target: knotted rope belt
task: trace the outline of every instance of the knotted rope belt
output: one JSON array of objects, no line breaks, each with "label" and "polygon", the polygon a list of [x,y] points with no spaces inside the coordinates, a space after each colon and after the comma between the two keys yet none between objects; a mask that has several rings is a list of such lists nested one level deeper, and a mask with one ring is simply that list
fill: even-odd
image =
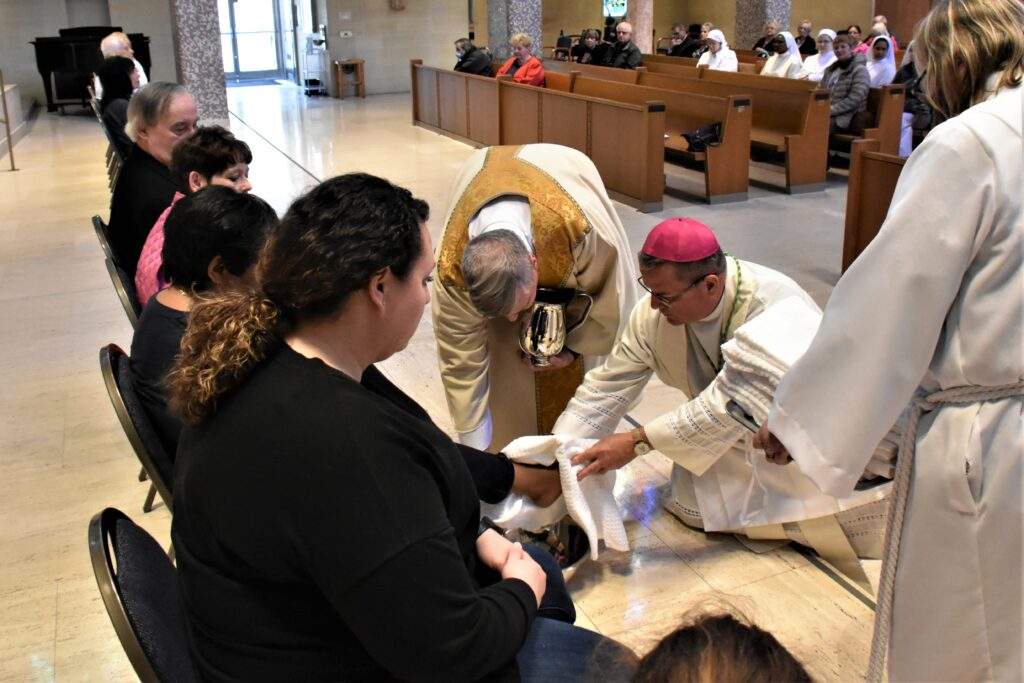
[{"label": "knotted rope belt", "polygon": [[1015,384],[992,387],[968,386],[957,387],[935,392],[927,396],[915,398],[898,452],[897,465],[890,497],[891,501],[885,531],[885,542],[879,586],[872,644],[867,673],[867,680],[873,683],[881,681],[885,663],[892,623],[892,604],[903,523],[905,515],[915,449],[918,425],[923,413],[947,405],[966,405],[1015,397],[1024,397],[1024,380]]}]

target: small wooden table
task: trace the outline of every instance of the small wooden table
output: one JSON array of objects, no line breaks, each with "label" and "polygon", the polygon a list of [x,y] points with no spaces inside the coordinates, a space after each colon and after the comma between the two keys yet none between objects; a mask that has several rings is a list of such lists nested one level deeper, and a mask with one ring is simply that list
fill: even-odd
[{"label": "small wooden table", "polygon": [[[333,60],[333,75],[336,93],[335,97],[340,99],[344,97],[344,87],[354,87],[356,96],[365,99],[364,59],[348,59],[346,60]],[[345,67],[352,67],[355,75],[355,81],[348,81],[343,78]]]}]

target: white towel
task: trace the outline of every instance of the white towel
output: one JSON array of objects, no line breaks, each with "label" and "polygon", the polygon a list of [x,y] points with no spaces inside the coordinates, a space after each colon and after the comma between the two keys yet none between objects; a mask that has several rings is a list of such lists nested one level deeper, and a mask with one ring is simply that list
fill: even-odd
[{"label": "white towel", "polygon": [[481,504],[482,512],[501,526],[509,528],[523,528],[532,531],[555,524],[568,513],[588,536],[591,559],[597,559],[599,541],[603,539],[607,548],[622,551],[629,550],[629,545],[621,515],[613,495],[615,472],[589,476],[582,482],[577,481],[577,474],[583,467],[570,464],[572,457],[596,443],[596,439],[584,439],[563,435],[519,437],[501,450],[511,461],[527,464],[549,465],[558,462],[563,495],[551,505],[541,509],[524,496],[513,494],[500,503],[493,505]]}]

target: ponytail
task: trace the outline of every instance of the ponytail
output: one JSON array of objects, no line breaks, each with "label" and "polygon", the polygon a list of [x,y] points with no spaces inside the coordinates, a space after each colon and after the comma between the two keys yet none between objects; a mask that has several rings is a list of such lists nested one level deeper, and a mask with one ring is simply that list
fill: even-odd
[{"label": "ponytail", "polygon": [[227,292],[212,298],[198,299],[189,314],[189,323],[173,367],[166,379],[170,409],[189,424],[197,424],[211,415],[216,409],[218,399],[240,385],[256,365],[263,361],[280,344],[285,327],[278,307],[258,292]]}]

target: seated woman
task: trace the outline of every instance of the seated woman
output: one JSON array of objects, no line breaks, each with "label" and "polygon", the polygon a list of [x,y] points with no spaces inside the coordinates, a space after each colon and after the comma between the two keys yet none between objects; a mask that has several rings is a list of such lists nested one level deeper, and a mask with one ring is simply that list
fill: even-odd
[{"label": "seated woman", "polygon": [[252,186],[248,179],[249,165],[252,160],[251,150],[245,142],[237,139],[231,132],[218,125],[197,128],[195,134],[174,148],[171,159],[171,172],[182,191],[175,192],[169,206],[160,215],[153,225],[141,250],[135,272],[136,295],[140,304],[144,306],[154,294],[168,285],[168,280],[160,274],[162,248],[164,239],[164,225],[171,208],[183,197],[209,185],[218,185],[228,187],[238,192],[249,192]]},{"label": "seated woman", "polygon": [[[474,680],[485,676],[514,677],[517,663],[522,680],[581,680],[592,653],[600,649],[622,651],[615,642],[560,621],[537,617],[551,591],[565,595],[559,572],[547,576],[530,554],[481,522],[476,487],[458,447],[431,422],[425,411],[373,366],[406,348],[428,302],[434,264],[425,203],[382,179],[351,173],[324,182],[296,200],[263,248],[255,273],[255,291],[218,297],[195,305],[170,384],[173,407],[186,421],[176,465],[173,537],[193,659],[200,677],[239,680]],[[610,671],[613,680],[629,673]]]},{"label": "seated woman", "polygon": [[865,111],[870,87],[870,78],[864,63],[864,58],[853,54],[851,46],[852,40],[847,36],[838,36],[834,41],[835,62],[826,69],[821,80],[822,87],[831,91],[830,124],[830,132],[854,130],[858,130],[857,115]]},{"label": "seated woman", "polygon": [[859,25],[853,24],[847,28],[846,34],[851,40],[851,45],[850,45],[852,53],[856,55],[863,55],[867,53],[868,49],[868,44],[862,40],[863,36],[863,31]]},{"label": "seated woman", "polygon": [[604,53],[600,39],[602,33],[596,29],[588,29],[583,32],[581,40],[574,46],[570,49],[570,61],[586,64],[600,64],[603,60],[603,56],[599,62],[595,60],[595,55],[600,55]]},{"label": "seated woman", "polygon": [[196,296],[220,293],[244,286],[267,233],[277,221],[276,213],[266,202],[256,196],[237,193],[222,187],[209,187],[176,203],[167,221],[163,252],[164,272],[172,285],[152,298],[143,311],[132,339],[129,367],[135,389],[168,454],[174,458],[181,428],[180,420],[168,412],[164,380],[176,354],[186,327],[187,317]]},{"label": "seated woman", "polygon": [[771,44],[780,31],[781,25],[776,21],[770,21],[764,24],[763,30],[763,34],[753,45],[752,50],[764,49],[766,51],[771,52]]},{"label": "seated woman", "polygon": [[836,59],[833,47],[833,42],[836,37],[836,32],[826,28],[819,31],[817,38],[817,53],[807,57],[803,60],[802,67],[796,78],[818,82],[822,79],[825,69],[833,63]]},{"label": "seated woman", "polygon": [[545,82],[545,73],[541,60],[531,54],[532,40],[526,33],[517,33],[511,37],[510,44],[513,54],[498,70],[497,76],[510,75],[516,83],[526,84],[543,87]]},{"label": "seated woman", "polygon": [[97,69],[96,75],[103,87],[103,94],[99,104],[102,122],[108,133],[112,142],[122,161],[127,159],[132,150],[133,144],[125,131],[129,101],[133,93],[139,86],[139,75],[133,60],[127,57],[115,56],[106,59]]},{"label": "seated woman", "polygon": [[878,36],[872,39],[868,53],[868,60],[866,66],[869,75],[871,87],[881,87],[891,84],[897,72],[893,42],[886,36]]},{"label": "seated woman", "polygon": [[724,33],[716,28],[709,32],[706,43],[710,49],[699,57],[698,66],[706,66],[712,70],[736,72],[738,68],[738,60],[734,51],[729,48]]},{"label": "seated woman", "polygon": [[789,78],[797,78],[802,66],[802,59],[794,37],[789,31],[778,33],[766,49],[773,52],[764,65],[761,71],[761,75]]}]

